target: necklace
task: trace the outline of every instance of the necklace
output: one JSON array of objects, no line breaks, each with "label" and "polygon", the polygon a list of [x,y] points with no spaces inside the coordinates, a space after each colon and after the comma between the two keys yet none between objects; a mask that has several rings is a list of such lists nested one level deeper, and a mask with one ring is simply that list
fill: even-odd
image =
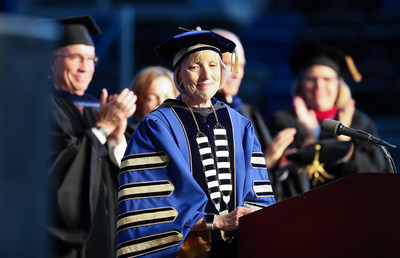
[{"label": "necklace", "polygon": [[[228,214],[228,205],[232,191],[232,176],[230,162],[228,140],[225,127],[220,124],[214,107],[211,103],[211,106],[217,123],[213,129],[213,138],[215,146],[215,152],[216,156],[215,160],[208,137],[201,131],[192,109],[189,105],[185,103],[192,115],[196,125],[197,130],[196,139],[198,149],[200,156],[206,183],[211,202],[213,203],[219,214],[223,215]],[[221,207],[221,197],[224,204],[225,204],[223,210]]]}]

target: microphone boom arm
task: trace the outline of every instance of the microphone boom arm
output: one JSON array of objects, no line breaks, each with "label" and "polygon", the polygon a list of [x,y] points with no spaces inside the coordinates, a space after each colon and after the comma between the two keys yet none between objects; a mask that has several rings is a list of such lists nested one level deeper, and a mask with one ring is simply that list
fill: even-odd
[{"label": "microphone boom arm", "polygon": [[383,153],[385,158],[388,163],[389,167],[391,173],[397,173],[396,167],[394,162],[390,154],[385,146],[390,146],[388,147],[396,148],[396,146],[389,143],[385,141],[375,137],[373,135],[363,131],[344,126],[343,124],[338,121],[330,119],[325,119],[322,123],[322,129],[327,132],[331,134],[339,136],[340,135],[345,135],[353,138],[357,138],[365,141],[380,148]]},{"label": "microphone boom arm", "polygon": [[378,145],[378,146],[381,150],[382,151],[389,166],[390,172],[393,173],[397,173],[397,170],[394,162],[391,156],[386,147],[382,145]]}]

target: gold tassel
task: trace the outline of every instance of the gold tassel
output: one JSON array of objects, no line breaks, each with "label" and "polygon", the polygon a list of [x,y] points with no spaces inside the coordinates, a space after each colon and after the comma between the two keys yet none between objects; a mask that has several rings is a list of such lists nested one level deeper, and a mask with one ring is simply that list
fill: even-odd
[{"label": "gold tassel", "polygon": [[348,68],[352,76],[354,81],[358,83],[359,82],[361,81],[362,77],[362,76],[357,69],[351,56],[347,55],[346,54],[345,58]]},{"label": "gold tassel", "polygon": [[319,159],[320,153],[321,148],[322,148],[320,144],[316,144],[314,148],[315,148],[315,154],[314,159],[312,163],[306,166],[306,170],[308,174],[309,179],[313,179],[312,184],[314,186],[316,185],[319,180],[322,184],[323,183],[325,182],[325,178],[328,179],[334,179],[334,176],[326,172],[324,168],[324,163],[320,163]]},{"label": "gold tassel", "polygon": [[235,73],[239,73],[239,57],[237,52],[237,48],[236,47],[233,54],[231,54],[231,71],[230,69],[231,73],[233,70],[233,66],[235,69]]},{"label": "gold tassel", "polygon": [[235,53],[232,53],[231,56],[231,63],[230,72],[233,72],[234,61],[234,57]]},{"label": "gold tassel", "polygon": [[239,73],[239,56],[237,50],[237,48],[235,48],[235,72],[238,73]]}]

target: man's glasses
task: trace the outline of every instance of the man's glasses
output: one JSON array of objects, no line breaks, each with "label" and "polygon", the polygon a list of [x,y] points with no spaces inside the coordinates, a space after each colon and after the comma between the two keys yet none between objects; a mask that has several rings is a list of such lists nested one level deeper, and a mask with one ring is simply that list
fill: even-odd
[{"label": "man's glasses", "polygon": [[85,62],[89,62],[94,64],[95,65],[96,65],[98,61],[98,57],[85,57],[79,54],[74,54],[64,55],[58,54],[57,57],[66,58],[67,58],[72,62],[75,64],[81,64]]}]

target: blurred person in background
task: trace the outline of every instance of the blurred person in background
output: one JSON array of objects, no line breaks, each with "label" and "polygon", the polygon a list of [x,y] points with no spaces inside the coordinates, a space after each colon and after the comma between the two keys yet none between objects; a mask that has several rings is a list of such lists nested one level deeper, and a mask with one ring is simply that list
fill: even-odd
[{"label": "blurred person in background", "polygon": [[133,133],[122,162],[120,177],[117,257],[132,257],[141,255],[148,257],[237,257],[237,231],[240,217],[275,203],[264,157],[250,121],[237,112],[213,97],[224,82],[228,72],[222,60],[222,53],[235,51],[235,43],[211,31],[197,29],[179,34],[160,44],[156,49],[158,55],[170,61],[173,66],[175,86],[181,94],[175,99],[168,99],[160,106],[141,119]]},{"label": "blurred person in background", "polygon": [[97,60],[95,52],[95,47],[90,34],[100,34],[100,30],[94,20],[89,16],[81,16],[57,19],[61,26],[62,31],[60,44],[53,54],[51,62],[51,78],[54,89],[54,93],[50,99],[53,125],[51,135],[54,145],[50,154],[51,166],[48,178],[51,214],[53,218],[47,227],[50,237],[51,249],[48,257],[89,258],[106,258],[115,257],[117,202],[118,174],[120,162],[127,145],[124,135],[127,124],[127,119],[134,114],[136,97],[132,91],[125,89],[119,94],[108,95],[107,89],[103,89],[100,100],[86,92],[93,77]]},{"label": "blurred person in background", "polygon": [[160,66],[148,66],[139,71],[133,79],[130,88],[135,93],[137,97],[137,101],[136,103],[137,107],[134,116],[134,124],[128,124],[129,137],[132,134],[135,127],[140,120],[151,111],[163,103],[165,99],[171,98],[175,99],[179,93],[176,89],[173,79],[173,75],[172,71],[164,67]]},{"label": "blurred person in background", "polygon": [[243,102],[241,98],[237,96],[244,76],[244,72],[246,61],[244,49],[242,44],[238,36],[231,32],[223,29],[218,28],[211,30],[233,41],[236,45],[236,54],[238,58],[239,70],[238,72],[233,71],[234,64],[230,54],[226,52],[222,54],[225,65],[231,70],[223,86],[218,91],[215,97],[240,113],[252,122],[258,139],[260,142],[266,161],[275,196],[276,202],[281,200],[280,194],[281,188],[277,183],[279,183],[274,177],[274,172],[273,172],[286,149],[293,140],[296,132],[295,128],[286,128],[277,133],[273,139],[268,128],[258,109],[250,104]]},{"label": "blurred person in background", "polygon": [[364,131],[377,136],[378,132],[372,119],[365,113],[355,107],[355,102],[348,87],[343,78],[352,77],[357,83],[362,79],[350,56],[344,54],[341,50],[319,43],[312,42],[298,47],[293,52],[290,58],[289,63],[296,77],[293,104],[293,108],[286,110],[280,111],[272,115],[268,121],[268,125],[273,135],[285,128],[296,128],[297,133],[293,142],[289,147],[285,155],[286,162],[281,164],[280,171],[281,184],[283,188],[284,197],[287,198],[340,178],[359,172],[383,172],[386,168],[384,157],[380,150],[367,142],[345,136],[333,136],[321,130],[321,124],[324,119],[332,119],[340,121],[343,125]]}]

